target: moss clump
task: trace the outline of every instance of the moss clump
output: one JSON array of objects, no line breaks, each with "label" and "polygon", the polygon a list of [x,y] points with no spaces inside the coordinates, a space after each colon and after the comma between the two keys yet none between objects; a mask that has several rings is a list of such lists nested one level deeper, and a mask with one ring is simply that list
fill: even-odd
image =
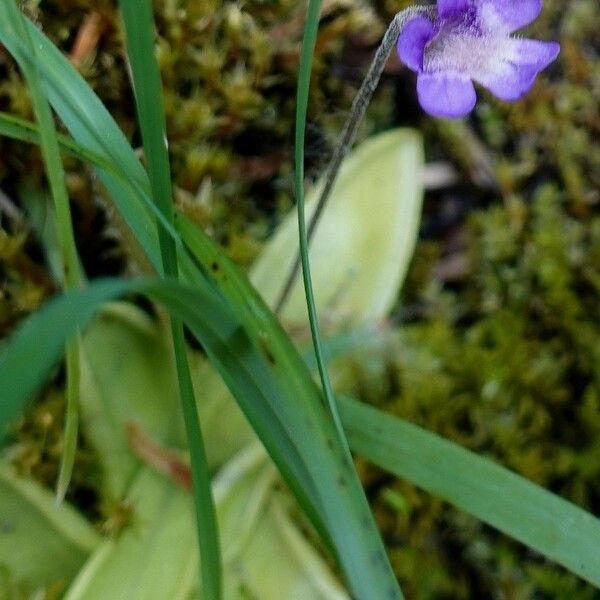
[{"label": "moss clump", "polygon": [[[64,421],[66,405],[62,385],[49,387],[19,421],[13,429],[11,435],[11,443],[4,455],[15,467],[20,475],[33,478],[50,489],[55,489],[58,478],[60,461],[64,445]],[[71,483],[67,495],[67,500],[83,509],[91,520],[101,522],[105,519],[113,519],[112,507],[104,507],[99,504],[97,490],[100,480],[100,472],[96,455],[83,438],[79,437]]]},{"label": "moss clump", "polygon": [[[29,251],[28,238],[28,228],[16,212],[14,218],[5,221],[6,225],[0,228],[0,337],[6,335],[22,317],[37,309],[43,300],[53,289],[53,283],[45,270]],[[10,202],[7,197],[4,202]]]}]

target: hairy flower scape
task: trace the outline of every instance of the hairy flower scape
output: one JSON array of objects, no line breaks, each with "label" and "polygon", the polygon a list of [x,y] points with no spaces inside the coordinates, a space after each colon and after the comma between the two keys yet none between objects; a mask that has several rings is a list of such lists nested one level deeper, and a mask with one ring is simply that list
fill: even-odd
[{"label": "hairy flower scape", "polygon": [[552,62],[559,55],[560,47],[558,43],[511,37],[511,33],[532,22],[541,12],[542,0],[437,0],[437,17],[433,21],[423,15],[409,21],[400,34],[397,45],[398,54],[403,63],[418,74],[417,91],[420,104],[431,115],[445,117],[462,117],[475,107],[476,95],[472,81],[478,82],[504,101],[520,99],[532,86],[538,73]]}]

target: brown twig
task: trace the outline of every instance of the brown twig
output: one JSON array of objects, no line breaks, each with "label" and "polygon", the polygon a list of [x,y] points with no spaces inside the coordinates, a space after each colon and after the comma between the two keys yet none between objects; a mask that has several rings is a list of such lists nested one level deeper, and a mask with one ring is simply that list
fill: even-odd
[{"label": "brown twig", "polygon": [[129,444],[136,456],[159,472],[163,474],[186,490],[191,490],[192,483],[191,478],[191,470],[189,465],[179,454],[174,451],[164,447],[149,437],[138,424],[132,423],[127,423],[125,427],[125,433]]},{"label": "brown twig", "polygon": [[94,11],[87,14],[82,23],[79,29],[69,56],[70,61],[76,66],[81,65],[96,49],[100,38],[104,29],[104,19],[100,13]]}]

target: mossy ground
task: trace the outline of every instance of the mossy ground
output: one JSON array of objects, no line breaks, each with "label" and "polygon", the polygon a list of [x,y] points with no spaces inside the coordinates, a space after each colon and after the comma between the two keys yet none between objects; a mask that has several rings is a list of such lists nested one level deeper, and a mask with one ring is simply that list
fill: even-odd
[{"label": "mossy ground", "polygon": [[[466,123],[452,123],[425,118],[415,101],[413,76],[391,61],[361,135],[400,124],[420,127],[425,133],[428,159],[449,161],[460,172],[459,184],[427,194],[421,241],[395,317],[401,326],[389,352],[368,351],[353,368],[356,389],[366,399],[501,463],[600,515],[600,165],[600,59],[600,18],[596,0],[546,0],[543,15],[532,28],[532,36],[561,40],[562,54],[523,102],[507,105],[482,92],[478,108]],[[164,0],[156,4],[171,153],[177,202],[223,244],[239,265],[248,266],[279,217],[292,203],[290,171],[295,85],[304,4],[295,0],[205,1]],[[397,571],[410,598],[592,598],[599,596],[593,589],[514,542],[410,486],[361,463],[360,468]],[[370,8],[354,0],[327,1],[317,46],[310,110],[308,157],[309,175],[316,175],[323,164],[386,19],[407,2],[377,1]],[[27,186],[44,186],[39,154],[30,147],[1,140],[0,187],[4,191],[0,237],[0,334],[5,334],[56,289],[20,200]],[[121,36],[113,3],[101,0],[26,2],[30,13],[65,52],[74,52],[76,36],[87,16],[96,12],[98,43],[78,58],[80,69],[134,143],[139,140],[126,73]],[[67,167],[79,247],[89,276],[146,269],[137,249],[118,222],[89,170],[70,158]],[[21,465],[49,484],[53,483],[60,439],[56,393],[51,391],[18,430]],[[26,90],[6,52],[0,53],[0,109],[31,118]],[[85,493],[94,478],[93,460],[83,450],[76,466],[74,495]]]}]

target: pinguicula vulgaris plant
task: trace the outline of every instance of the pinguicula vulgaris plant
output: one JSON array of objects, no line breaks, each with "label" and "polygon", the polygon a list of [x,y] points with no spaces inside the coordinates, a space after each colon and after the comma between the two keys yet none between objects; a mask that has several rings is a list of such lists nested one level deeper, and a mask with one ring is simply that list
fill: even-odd
[{"label": "pinguicula vulgaris plant", "polygon": [[[0,0],[0,41],[28,73],[33,94],[38,96],[41,144],[53,150],[58,164],[58,143],[96,166],[98,175],[159,275],[153,278],[94,282],[73,291],[27,322],[11,343],[0,349],[0,435],[48,374],[69,337],[82,330],[102,303],[125,294],[143,294],[164,303],[172,313],[171,330],[179,390],[191,459],[191,475],[198,527],[202,597],[208,600],[227,598],[221,580],[220,535],[211,493],[211,476],[203,445],[183,334],[184,322],[216,367],[309,518],[338,559],[354,598],[403,598],[351,459],[350,449],[450,502],[548,556],[600,587],[600,558],[594,549],[600,536],[600,519],[484,459],[403,421],[344,398],[340,416],[319,347],[315,305],[312,297],[303,209],[303,147],[311,53],[309,42],[302,46],[296,127],[296,182],[305,285],[317,360],[327,404],[294,345],[266,305],[209,237],[173,209],[160,72],[154,54],[154,27],[151,1],[121,1],[131,71],[147,171],[110,115],[74,69],[33,23],[23,20],[14,0]],[[469,113],[475,102],[474,80],[504,99],[517,99],[530,88],[538,72],[557,56],[559,45],[511,37],[512,33],[536,17],[542,6],[540,0],[438,0],[437,6],[412,7],[396,15],[386,33],[353,106],[328,170],[308,234],[313,230],[391,51],[396,47],[406,65],[418,73],[417,89],[423,108],[435,116],[458,117]],[[4,116],[5,131],[30,142],[36,127]],[[55,138],[49,102],[75,139]],[[310,0],[307,22],[316,31],[320,1]],[[83,599],[90,572],[86,571],[73,587]],[[107,554],[103,546],[88,562],[95,570]],[[62,176],[57,165],[48,160],[49,172]],[[153,569],[136,559],[148,575]]]}]

